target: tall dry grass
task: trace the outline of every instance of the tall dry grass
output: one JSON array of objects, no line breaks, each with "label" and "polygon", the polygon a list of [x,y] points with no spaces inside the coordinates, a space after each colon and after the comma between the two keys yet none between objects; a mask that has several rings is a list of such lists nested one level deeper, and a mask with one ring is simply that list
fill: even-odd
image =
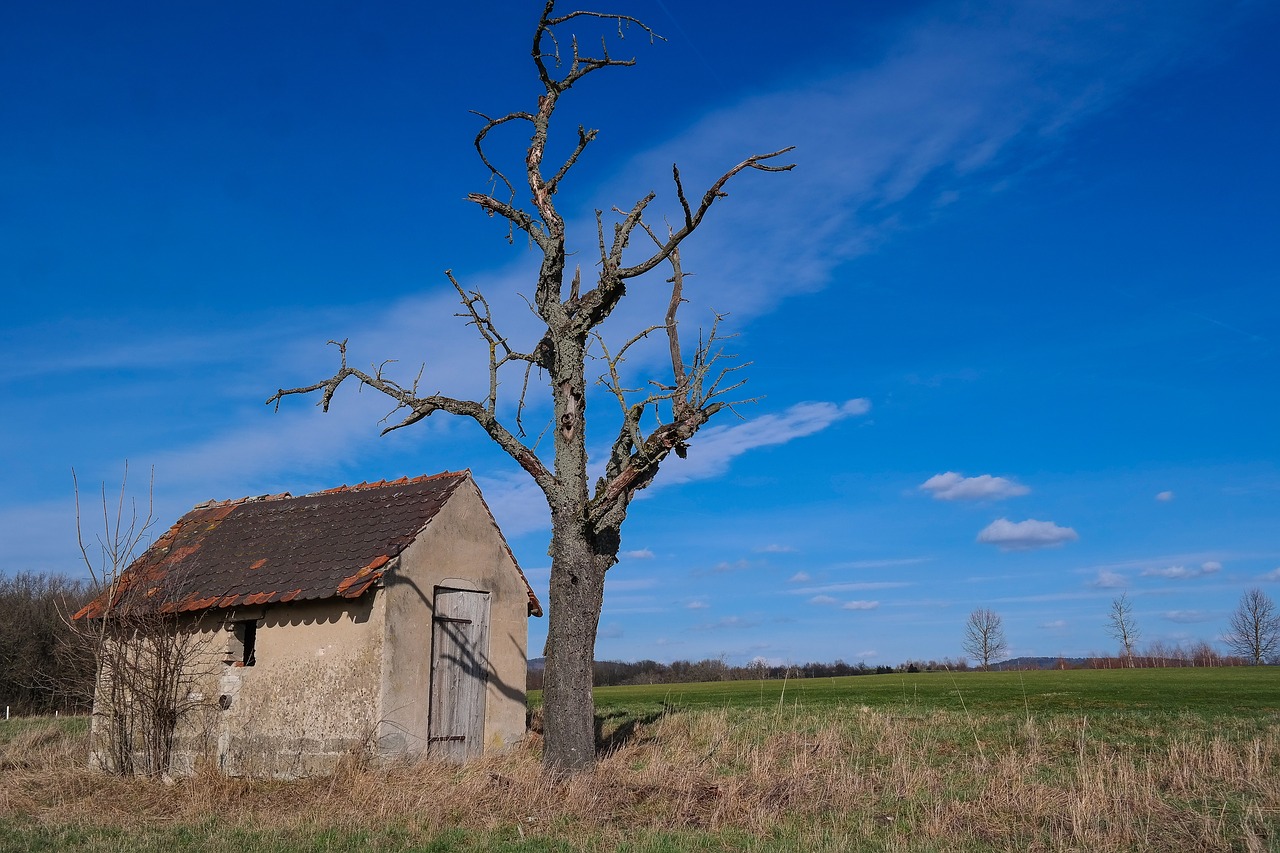
[{"label": "tall dry grass", "polygon": [[562,840],[576,849],[609,850],[648,837],[760,839],[758,849],[1261,851],[1275,847],[1280,806],[1280,732],[1273,723],[1251,728],[1129,725],[1139,736],[1117,739],[1084,717],[974,719],[954,712],[892,713],[861,708],[809,713],[799,709],[674,712],[627,722],[629,736],[602,758],[595,771],[557,780],[542,774],[537,733],[519,749],[459,767],[429,762],[374,768],[354,758],[331,777],[288,782],[228,779],[211,772],[169,783],[104,776],[84,767],[84,740],[53,729],[30,729],[0,748],[0,820],[33,820],[48,826],[108,826],[203,825],[299,833],[397,828],[411,838],[429,839],[448,829]]}]

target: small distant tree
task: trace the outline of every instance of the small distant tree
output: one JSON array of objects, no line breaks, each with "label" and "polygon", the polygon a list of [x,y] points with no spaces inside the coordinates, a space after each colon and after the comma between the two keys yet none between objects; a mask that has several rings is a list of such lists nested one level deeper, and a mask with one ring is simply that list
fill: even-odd
[{"label": "small distant tree", "polygon": [[1223,639],[1230,649],[1248,660],[1254,665],[1260,665],[1273,658],[1280,647],[1280,616],[1272,599],[1257,587],[1247,591],[1242,598],[1238,607],[1229,619],[1229,630]]},{"label": "small distant tree", "polygon": [[988,670],[991,662],[1006,653],[1008,646],[1003,630],[1001,617],[995,612],[985,607],[973,610],[966,623],[964,649],[967,654],[979,661],[983,670]]},{"label": "small distant tree", "polygon": [[1111,637],[1121,644],[1123,656],[1128,667],[1134,666],[1135,647],[1140,637],[1140,633],[1135,622],[1132,604],[1125,593],[1113,600],[1108,616],[1108,632]]}]

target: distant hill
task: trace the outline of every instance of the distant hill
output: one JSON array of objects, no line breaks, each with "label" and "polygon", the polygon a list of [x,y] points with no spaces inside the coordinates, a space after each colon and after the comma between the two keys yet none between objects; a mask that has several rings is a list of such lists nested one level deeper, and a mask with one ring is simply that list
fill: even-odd
[{"label": "distant hill", "polygon": [[991,668],[998,670],[1042,670],[1055,669],[1065,662],[1067,667],[1072,668],[1083,666],[1089,660],[1085,658],[1078,658],[1054,656],[1050,657],[1020,657],[993,664]]}]

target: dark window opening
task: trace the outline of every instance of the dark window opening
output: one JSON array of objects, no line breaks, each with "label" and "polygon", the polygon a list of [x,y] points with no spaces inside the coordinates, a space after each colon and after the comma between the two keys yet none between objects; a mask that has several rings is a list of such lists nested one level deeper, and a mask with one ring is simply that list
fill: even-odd
[{"label": "dark window opening", "polygon": [[255,666],[257,620],[247,620],[234,623],[233,629],[233,641],[229,663],[235,666]]}]

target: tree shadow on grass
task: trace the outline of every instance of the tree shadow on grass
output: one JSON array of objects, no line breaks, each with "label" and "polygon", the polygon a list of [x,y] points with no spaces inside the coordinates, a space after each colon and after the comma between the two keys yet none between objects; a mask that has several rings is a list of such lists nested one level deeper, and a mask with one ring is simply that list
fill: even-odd
[{"label": "tree shadow on grass", "polygon": [[664,704],[661,708],[644,712],[632,711],[625,709],[613,709],[595,714],[595,732],[597,755],[606,755],[621,747],[638,740],[640,728],[654,723],[676,710],[672,705]]}]

